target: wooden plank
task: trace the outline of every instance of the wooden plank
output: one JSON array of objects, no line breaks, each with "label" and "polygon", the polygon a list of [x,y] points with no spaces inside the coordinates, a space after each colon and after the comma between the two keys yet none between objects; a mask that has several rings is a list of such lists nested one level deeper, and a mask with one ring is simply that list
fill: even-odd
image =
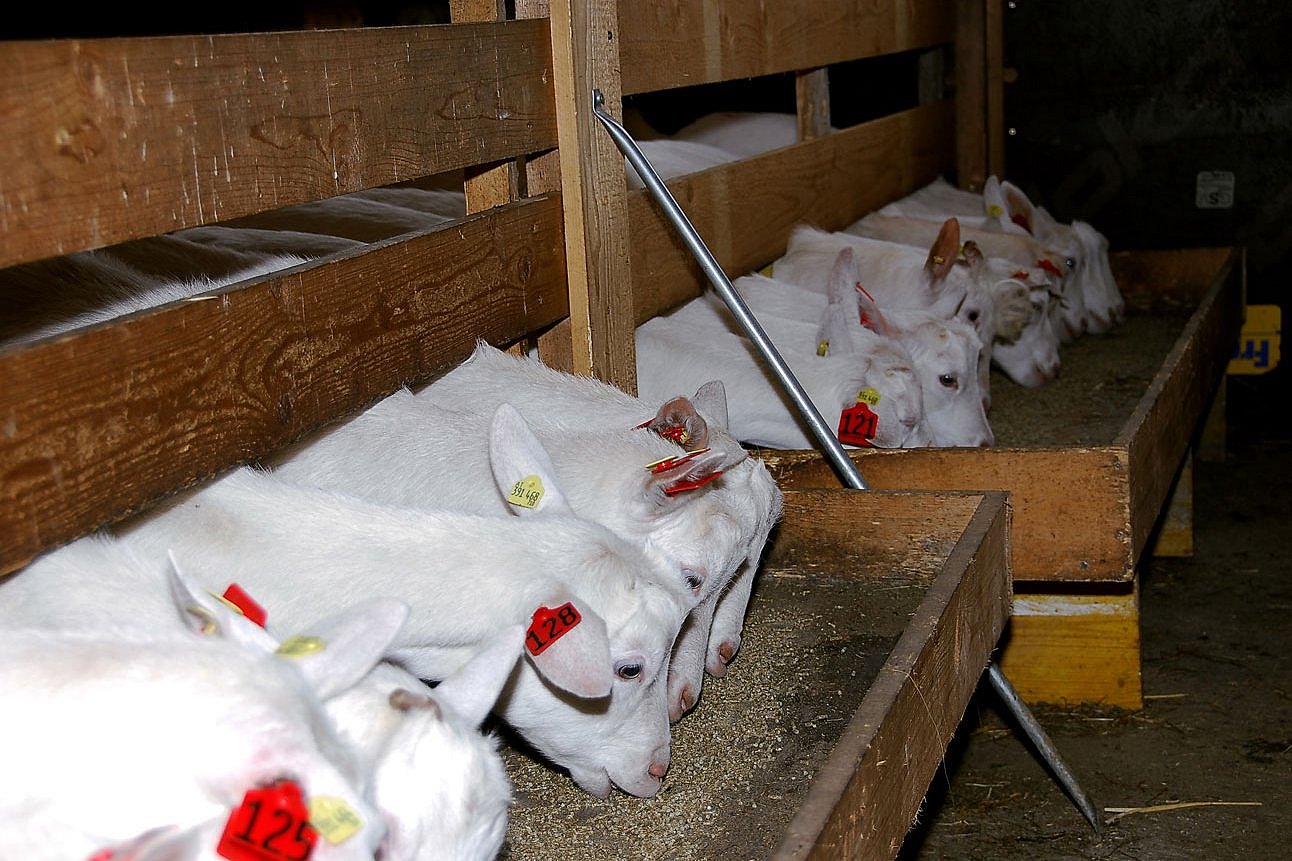
[{"label": "wooden plank", "polygon": [[365,407],[406,382],[429,376],[468,356],[478,336],[500,344],[555,321],[567,312],[561,243],[560,200],[554,195],[494,211],[409,240],[391,240],[317,268],[301,267],[255,280],[209,301],[180,302],[0,355],[0,412],[7,432],[0,436],[0,573],[19,567],[35,555],[235,463],[253,459],[337,417]]},{"label": "wooden plank", "polygon": [[1013,611],[998,663],[1024,700],[1030,703],[1095,703],[1137,710],[1143,707],[1140,649],[1138,588],[1107,594],[1015,593]]},{"label": "wooden plank", "polygon": [[1238,251],[1233,252],[1211,282],[1211,289],[1199,304],[1138,405],[1114,442],[1126,449],[1130,473],[1131,511],[1134,559],[1138,559],[1145,548],[1181,462],[1224,373],[1241,327],[1242,304],[1241,297],[1242,268]]},{"label": "wooden plank", "polygon": [[796,108],[798,123],[798,140],[802,141],[820,137],[828,133],[831,127],[830,90],[828,70],[823,68],[801,73],[796,76]]},{"label": "wooden plank", "polygon": [[622,111],[618,73],[617,4],[612,0],[557,0],[551,3],[552,52],[555,75],[562,196],[565,202],[565,228],[571,331],[571,368],[575,373],[592,374],[629,392],[637,391],[632,294],[623,288],[631,283],[624,158],[592,112],[592,92],[595,87],[603,94],[607,111],[618,118]]},{"label": "wooden plank", "polygon": [[783,2],[748,3],[743,0],[706,0],[700,3],[683,0],[641,0],[619,4],[619,52],[622,63],[622,88],[625,95],[795,71],[952,42],[954,25],[940,0],[912,0],[906,3],[856,3],[851,0],[815,0],[808,15],[799,3]]},{"label": "wooden plank", "polygon": [[[827,229],[840,229],[863,214],[932,180],[952,165],[952,104],[942,102],[919,107],[750,159],[710,169],[668,183],[679,204],[723,269],[732,276],[754,271],[783,253],[791,229],[805,221]],[[699,294],[707,281],[671,226],[643,190],[630,194],[628,211],[632,242],[632,279],[636,323],[640,323]]]},{"label": "wooden plank", "polygon": [[[873,489],[1008,490],[1013,519],[1012,568],[1015,581],[1122,581],[1132,576],[1127,477],[1123,452],[1113,448],[1065,449],[948,449],[858,450],[849,453]],[[758,450],[781,487],[830,487],[840,483],[828,463],[816,453]],[[1059,476],[1063,492],[1056,492]]]},{"label": "wooden plank", "polygon": [[956,68],[956,98],[957,178],[960,188],[980,193],[988,175],[988,125],[985,34],[986,20],[985,0],[956,0],[956,15],[955,62]]},{"label": "wooden plank", "polygon": [[0,52],[0,112],[7,120],[0,153],[0,265],[8,265],[231,218],[552,147],[556,139],[549,39],[545,20],[487,24],[125,39],[6,42]]},{"label": "wooden plank", "polygon": [[[820,773],[773,857],[777,859],[894,858],[911,825],[1009,615],[1009,527],[1003,494],[985,495],[926,596]],[[883,494],[876,494],[881,512],[895,508]]]}]

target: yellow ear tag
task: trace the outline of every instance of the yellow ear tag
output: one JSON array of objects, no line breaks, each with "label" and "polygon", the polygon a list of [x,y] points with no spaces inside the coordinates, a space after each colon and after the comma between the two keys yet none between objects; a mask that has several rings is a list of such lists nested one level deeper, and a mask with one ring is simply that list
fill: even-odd
[{"label": "yellow ear tag", "polygon": [[860,403],[863,402],[868,404],[873,407],[877,405],[881,398],[877,390],[868,387],[861,390],[857,395],[856,402]]},{"label": "yellow ear tag", "polygon": [[510,491],[507,498],[508,503],[530,509],[537,508],[544,494],[544,489],[540,477],[536,475],[530,475],[517,482]]},{"label": "yellow ear tag", "polygon": [[314,796],[308,800],[309,819],[310,825],[329,843],[334,845],[339,844],[350,838],[363,827],[363,821],[353,809],[341,799],[328,796]]},{"label": "yellow ear tag", "polygon": [[829,340],[823,340],[818,343],[816,354],[820,357],[824,357],[828,354],[829,344]]},{"label": "yellow ear tag", "polygon": [[998,218],[1004,214],[1004,210],[1001,206],[994,204],[987,207],[987,212],[989,216]]},{"label": "yellow ear tag", "polygon": [[941,265],[945,262],[945,258],[941,255],[933,255],[933,261],[935,265]]},{"label": "yellow ear tag", "polygon": [[297,635],[286,640],[276,649],[275,654],[289,658],[299,658],[322,651],[326,648],[325,642],[318,637]]}]

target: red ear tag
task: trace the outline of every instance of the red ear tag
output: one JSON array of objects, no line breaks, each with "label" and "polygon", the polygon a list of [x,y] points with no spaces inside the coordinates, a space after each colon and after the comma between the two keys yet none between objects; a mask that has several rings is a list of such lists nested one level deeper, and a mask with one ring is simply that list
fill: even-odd
[{"label": "red ear tag", "polygon": [[1042,259],[1037,261],[1037,266],[1050,273],[1057,276],[1062,276],[1062,271],[1052,261],[1048,259]]},{"label": "red ear tag", "polygon": [[116,855],[116,850],[111,848],[98,851],[87,859],[87,861],[110,861]]},{"label": "red ear tag", "polygon": [[[680,425],[665,428],[656,432],[657,435],[670,440],[680,445],[685,445],[689,440],[689,435],[684,426]],[[656,420],[652,418],[634,427],[634,429],[645,429]]]},{"label": "red ear tag", "polygon": [[1012,278],[1024,280],[1028,280],[1030,276],[1028,272],[1024,270],[1018,270],[1011,275]]},{"label": "red ear tag", "polygon": [[842,410],[838,426],[837,437],[841,442],[858,446],[867,447],[873,447],[873,438],[877,429],[878,417],[864,400],[853,405]]},{"label": "red ear tag", "polygon": [[541,605],[533,615],[531,624],[527,631],[526,646],[531,654],[537,656],[581,622],[582,617],[572,603],[568,602],[554,610]]},{"label": "red ear tag", "polygon": [[855,289],[865,295],[867,299],[873,302],[875,301],[873,296],[865,289],[861,282],[855,282]]},{"label": "red ear tag", "polygon": [[656,474],[670,470],[682,465],[688,462],[696,457],[709,451],[710,449],[706,448],[678,456],[670,456],[646,465],[645,468],[653,474]]},{"label": "red ear tag", "polygon": [[247,618],[264,629],[267,619],[267,612],[236,583],[232,583],[221,596],[227,601],[238,609]]},{"label": "red ear tag", "polygon": [[304,861],[311,856],[318,835],[309,822],[309,814],[299,785],[293,781],[283,780],[268,786],[250,790],[246,793],[240,806],[232,812],[217,846],[218,855],[231,861]]},{"label": "red ear tag", "polygon": [[697,479],[679,481],[664,488],[663,491],[667,496],[672,496],[682,492],[696,489],[706,485],[722,475],[722,471],[719,470]]}]

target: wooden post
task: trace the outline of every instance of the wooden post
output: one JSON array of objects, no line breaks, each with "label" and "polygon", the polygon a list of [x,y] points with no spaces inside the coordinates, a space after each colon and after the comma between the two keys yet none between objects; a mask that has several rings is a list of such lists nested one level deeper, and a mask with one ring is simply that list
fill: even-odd
[{"label": "wooden post", "polygon": [[827,68],[822,68],[801,73],[796,76],[796,100],[798,119],[798,140],[803,141],[823,136],[829,132],[831,123],[830,92]]},{"label": "wooden post", "polygon": [[957,0],[955,53],[956,77],[957,178],[959,187],[980,193],[987,177],[988,151],[988,125],[985,40],[986,14],[985,0]]},{"label": "wooden post", "polygon": [[577,373],[592,374],[633,394],[636,390],[634,327],[624,159],[611,138],[601,129],[592,111],[591,94],[594,87],[602,92],[607,110],[616,117],[622,114],[622,93],[619,73],[617,4],[611,0],[557,0],[551,3],[552,44],[562,196],[565,215],[565,243],[570,296],[571,369]]}]

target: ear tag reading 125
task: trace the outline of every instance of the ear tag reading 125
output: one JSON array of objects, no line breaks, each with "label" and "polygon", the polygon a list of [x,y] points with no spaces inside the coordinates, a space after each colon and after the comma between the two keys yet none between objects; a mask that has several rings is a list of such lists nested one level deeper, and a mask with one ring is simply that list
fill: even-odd
[{"label": "ear tag reading 125", "polygon": [[526,643],[527,648],[532,655],[538,656],[553,643],[578,625],[582,618],[572,603],[568,602],[553,610],[542,605],[533,615],[532,622],[527,632]]},{"label": "ear tag reading 125", "polygon": [[529,509],[536,509],[541,501],[544,494],[544,490],[540,477],[536,475],[530,475],[516,482],[511,489],[507,498],[508,503]]},{"label": "ear tag reading 125", "polygon": [[309,822],[309,813],[299,786],[293,781],[283,780],[269,786],[250,790],[246,793],[240,806],[232,812],[217,846],[218,855],[231,861],[304,861],[311,856],[318,834]]}]

